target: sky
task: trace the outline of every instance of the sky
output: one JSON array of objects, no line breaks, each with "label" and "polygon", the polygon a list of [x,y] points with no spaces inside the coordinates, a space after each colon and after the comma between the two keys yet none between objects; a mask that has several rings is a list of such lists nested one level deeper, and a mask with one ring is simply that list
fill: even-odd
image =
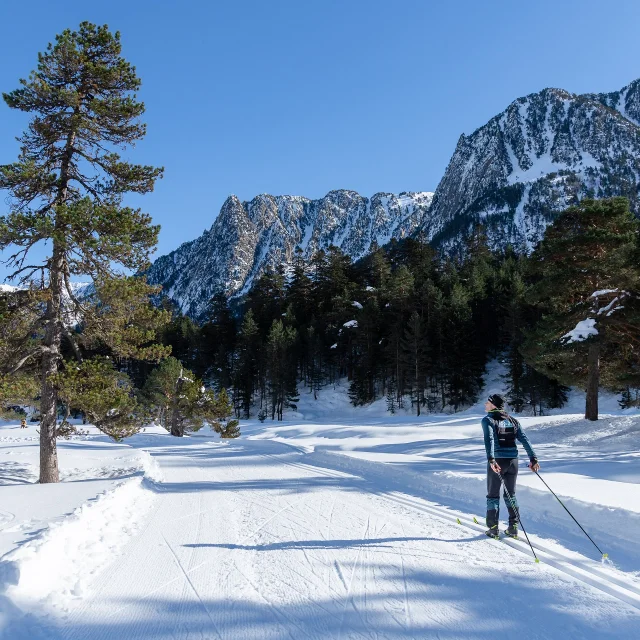
[{"label": "sky", "polygon": [[[518,97],[553,86],[577,93],[615,91],[640,76],[640,3],[635,0],[437,1],[419,0],[286,0],[182,1],[112,0],[105,2],[32,0],[0,3],[0,91],[11,91],[36,65],[37,55],[60,32],[87,20],[121,32],[124,57],[135,65],[143,84],[138,96],[146,103],[147,137],[123,155],[130,161],[165,166],[165,175],[151,195],[129,199],[162,226],[156,257],[172,250],[209,228],[230,193],[246,201],[261,193],[302,195],[316,199],[337,188],[353,189],[368,197],[377,192],[434,191],[462,133],[470,134]],[[0,164],[15,161],[19,149],[15,139],[25,127],[25,117],[0,103]],[[7,212],[6,194],[0,194],[0,214]],[[8,272],[0,264],[0,283]]]}]

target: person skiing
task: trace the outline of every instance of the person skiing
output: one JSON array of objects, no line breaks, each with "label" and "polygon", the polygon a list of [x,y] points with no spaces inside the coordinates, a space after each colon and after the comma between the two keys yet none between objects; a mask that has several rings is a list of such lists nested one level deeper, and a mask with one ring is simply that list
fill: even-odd
[{"label": "person skiing", "polygon": [[27,428],[27,425],[26,418],[22,418],[21,421],[21,428]]},{"label": "person skiing", "polygon": [[509,514],[509,525],[505,532],[507,536],[517,538],[519,509],[516,497],[516,481],[518,473],[518,454],[517,441],[521,442],[530,459],[529,467],[534,471],[538,471],[540,467],[535,453],[520,423],[505,411],[505,400],[500,394],[492,394],[485,404],[486,415],[482,420],[485,447],[488,461],[487,470],[487,504],[486,523],[488,528],[485,534],[490,537],[499,538],[499,526],[500,489],[503,482],[505,489],[503,495]]}]

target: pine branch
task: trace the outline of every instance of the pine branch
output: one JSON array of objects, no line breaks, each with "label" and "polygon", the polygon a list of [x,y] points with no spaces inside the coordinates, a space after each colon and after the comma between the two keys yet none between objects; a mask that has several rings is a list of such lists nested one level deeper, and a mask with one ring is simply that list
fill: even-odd
[{"label": "pine branch", "polygon": [[41,345],[22,358],[12,367],[6,372],[10,375],[13,375],[18,371],[32,358],[38,355],[51,351],[51,349],[45,345]]}]

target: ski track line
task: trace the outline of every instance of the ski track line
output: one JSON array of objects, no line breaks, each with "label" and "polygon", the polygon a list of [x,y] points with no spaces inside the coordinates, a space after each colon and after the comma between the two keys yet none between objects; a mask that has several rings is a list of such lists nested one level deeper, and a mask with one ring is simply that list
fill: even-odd
[{"label": "ski track line", "polygon": [[[640,611],[640,594],[634,587],[595,569],[580,567],[569,559],[556,553],[543,547],[534,545],[547,564],[589,586],[599,590],[635,608]],[[457,521],[461,514],[466,520],[469,516],[427,505],[416,504],[411,500],[406,499],[404,495],[393,492],[392,496],[383,495],[379,496],[389,501],[433,515],[447,522]],[[529,546],[525,541],[508,538],[492,541],[498,544],[503,543],[527,556],[531,555]],[[484,527],[468,523],[461,518],[462,526],[470,530],[484,534]],[[596,578],[606,581],[600,583]]]},{"label": "ski track line", "polygon": [[[409,602],[407,581],[405,569],[404,557],[404,553],[401,552],[400,556],[402,575],[403,580],[404,598],[405,619],[405,623],[407,630],[410,630],[412,625],[412,619]],[[401,524],[401,528],[403,533],[403,537],[407,538],[406,537],[406,533],[403,524]]]},{"label": "ski track line", "polygon": [[209,619],[220,640],[224,640],[211,614],[202,599],[190,578],[187,572],[178,558],[173,549],[166,539],[165,535],[161,533],[160,534],[166,546],[169,550],[177,567],[179,568],[187,582]]},{"label": "ski track line", "polygon": [[[633,585],[627,583],[623,580],[600,571],[594,567],[580,567],[568,558],[537,543],[532,545],[545,557],[545,563],[559,571],[589,586],[607,594],[640,611],[640,590]],[[361,490],[396,504],[434,515],[447,523],[456,522],[459,517],[462,524],[458,525],[485,534],[482,526],[465,522],[471,517],[467,514],[462,514],[447,508],[429,504],[425,500],[397,492],[379,493],[363,487]],[[316,466],[300,462],[280,461],[284,464],[333,478],[340,478],[348,475],[341,472],[333,473],[330,469],[322,468],[320,472]],[[523,543],[527,547],[520,547],[521,540],[501,538],[497,543],[503,543],[526,555],[530,555],[530,550],[527,544]]]},{"label": "ski track line", "polygon": [[233,564],[235,569],[245,580],[261,599],[265,602],[272,612],[274,620],[278,623],[278,625],[286,630],[288,636],[293,640],[297,640],[283,622],[292,624],[309,638],[313,638],[293,620],[281,611],[278,607],[268,600],[260,590],[237,565],[234,559]]},{"label": "ski track line", "polygon": [[[628,582],[614,575],[601,571],[598,567],[584,566],[580,566],[575,563],[574,559],[567,557],[560,552],[549,548],[538,542],[532,542],[532,546],[540,552],[551,556],[555,559],[568,563],[576,569],[593,575],[593,576],[614,584],[622,588],[635,594],[640,598],[640,587]],[[467,522],[470,516],[456,512],[444,507],[439,507],[435,505],[421,504],[417,501],[418,499],[408,495],[394,492],[396,498],[403,501],[424,509],[430,509],[442,517],[446,517],[448,521],[453,517],[460,518],[463,526],[479,532],[485,533],[483,525]],[[526,548],[527,553],[530,553],[530,548],[524,539],[503,538],[499,539],[515,548],[520,549],[519,543]]]},{"label": "ski track line", "polygon": [[352,597],[352,589],[355,575],[364,545],[364,541],[368,540],[368,535],[370,523],[370,516],[368,516],[367,521],[363,535],[363,543],[360,544],[351,574],[348,589],[346,594],[339,631],[338,640],[341,640],[346,616],[346,612],[350,601],[352,602],[354,609],[360,616],[361,621],[364,622],[356,605]]}]

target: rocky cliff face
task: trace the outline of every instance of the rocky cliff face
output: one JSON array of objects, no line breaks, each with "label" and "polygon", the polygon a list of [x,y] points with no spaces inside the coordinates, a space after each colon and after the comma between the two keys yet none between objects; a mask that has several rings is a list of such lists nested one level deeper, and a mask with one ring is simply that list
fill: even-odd
[{"label": "rocky cliff face", "polygon": [[448,253],[458,251],[465,236],[479,223],[486,225],[491,243],[497,247],[509,243],[522,250],[531,250],[557,212],[585,197],[628,196],[636,213],[640,213],[638,192],[640,181],[640,80],[636,80],[616,93],[575,95],[559,89],[549,89],[515,100],[508,108],[469,136],[462,135],[444,175],[434,193],[376,194],[369,199],[349,190],[333,191],[317,201],[297,196],[261,195],[246,203],[231,195],[208,232],[156,261],[149,272],[149,281],[164,286],[164,291],[186,314],[202,320],[211,296],[219,290],[231,296],[244,294],[266,268],[290,262],[298,246],[307,255],[334,244],[357,260],[373,247],[420,232]]},{"label": "rocky cliff face", "polygon": [[401,238],[412,234],[424,220],[434,194],[428,193],[376,194],[370,199],[348,190],[337,190],[316,201],[297,196],[259,195],[249,202],[242,202],[234,196],[228,197],[211,228],[196,240],[184,244],[175,251],[156,260],[147,275],[150,282],[163,285],[164,292],[187,314],[201,320],[213,294],[221,290],[231,296],[246,293],[255,279],[267,268],[291,261],[298,246],[308,256],[331,245],[337,246],[356,259],[366,254],[374,244],[382,245],[394,238]]},{"label": "rocky cliff face", "polygon": [[546,226],[557,212],[585,197],[628,196],[637,213],[640,167],[640,81],[636,81],[620,91],[607,94],[574,95],[558,89],[548,89],[514,101],[507,109],[470,135],[461,137],[443,178],[436,189],[429,217],[421,227],[435,244],[452,250],[474,225],[482,223],[488,227],[490,237],[494,245],[509,243],[528,250],[540,239]]}]

